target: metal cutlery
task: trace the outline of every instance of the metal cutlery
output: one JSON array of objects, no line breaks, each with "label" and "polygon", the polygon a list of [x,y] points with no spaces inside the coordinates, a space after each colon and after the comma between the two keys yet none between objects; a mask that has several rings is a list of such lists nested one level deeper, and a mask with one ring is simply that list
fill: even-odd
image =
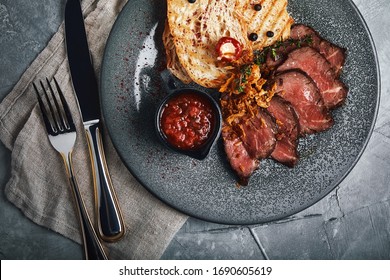
[{"label": "metal cutlery", "polygon": [[57,97],[48,79],[46,77],[47,87],[45,88],[44,83],[40,80],[41,94],[34,82],[33,84],[37,97],[48,136],[48,138],[53,148],[59,152],[63,159],[73,195],[75,200],[77,211],[82,233],[84,249],[86,259],[92,259],[96,260],[103,259],[107,259],[104,249],[95,231],[90,219],[83,200],[76,180],[74,176],[72,165],[72,152],[76,139],[76,129],[69,108],[56,79],[54,77],[55,88],[58,96]]},{"label": "metal cutlery", "polygon": [[65,33],[68,58],[74,90],[75,90],[85,130],[87,140],[90,151],[90,155],[94,180],[98,232],[101,238],[105,241],[111,242],[119,240],[124,235],[125,231],[123,220],[118,201],[110,177],[105,158],[103,142],[101,135],[102,133],[101,116],[97,83],[90,55],[81,6],[79,0],[68,0],[65,9]]}]

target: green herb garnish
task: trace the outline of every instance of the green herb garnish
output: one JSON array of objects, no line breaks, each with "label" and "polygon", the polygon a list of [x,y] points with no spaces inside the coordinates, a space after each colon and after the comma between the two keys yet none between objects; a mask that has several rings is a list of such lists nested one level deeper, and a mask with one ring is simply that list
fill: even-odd
[{"label": "green herb garnish", "polygon": [[313,41],[313,39],[311,35],[307,35],[300,39],[294,39],[290,38],[284,41],[283,40],[279,40],[272,45],[264,48],[263,50],[254,52],[254,58],[253,62],[258,65],[260,66],[266,63],[266,61],[268,54],[276,61],[279,57],[278,52],[280,49],[286,50],[288,48],[287,47],[295,45],[298,49],[305,45],[312,45]]},{"label": "green herb garnish", "polygon": [[237,82],[237,86],[236,88],[238,92],[238,93],[242,93],[244,91],[244,87],[248,80],[248,78],[251,74],[252,69],[251,66],[252,65],[245,65],[240,68],[240,74],[241,72],[240,78]]}]

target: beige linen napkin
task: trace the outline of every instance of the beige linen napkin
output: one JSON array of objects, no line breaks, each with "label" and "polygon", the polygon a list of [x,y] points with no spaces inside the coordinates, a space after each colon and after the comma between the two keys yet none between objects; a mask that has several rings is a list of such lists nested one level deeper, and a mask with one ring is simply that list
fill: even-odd
[{"label": "beige linen napkin", "polygon": [[[0,104],[0,139],[12,153],[12,169],[11,178],[5,188],[6,197],[19,208],[29,218],[36,223],[51,229],[77,242],[82,242],[71,193],[60,156],[50,145],[46,136],[36,99],[31,83],[40,79],[56,77],[69,103],[77,124],[78,136],[74,150],[73,159],[77,179],[90,216],[94,219],[93,191],[91,171],[86,141],[72,88],[64,42],[64,27],[62,24],[58,31],[23,75],[14,88]],[[110,259],[158,259],[162,254],[177,231],[186,220],[187,216],[174,210],[161,202],[146,190],[134,179],[118,157],[107,135],[105,135],[106,156],[114,187],[117,193],[123,214],[127,232],[123,239],[116,243],[104,244]],[[127,0],[83,0],[82,4],[86,22],[86,27],[96,73],[98,78],[105,43],[116,17],[125,4]]]}]

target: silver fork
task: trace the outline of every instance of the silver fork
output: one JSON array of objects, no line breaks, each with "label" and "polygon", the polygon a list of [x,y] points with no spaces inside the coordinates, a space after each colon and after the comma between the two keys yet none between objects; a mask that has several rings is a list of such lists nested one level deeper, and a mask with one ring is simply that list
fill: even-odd
[{"label": "silver fork", "polygon": [[107,259],[104,249],[93,227],[80,192],[77,182],[74,176],[72,165],[72,152],[76,139],[76,129],[67,103],[56,79],[54,78],[55,87],[57,95],[46,77],[47,86],[48,90],[45,89],[44,83],[40,80],[40,85],[42,89],[42,95],[37,86],[33,83],[47,132],[50,143],[61,155],[63,159],[76,205],[78,217],[80,222],[83,240],[84,251],[86,259]]}]

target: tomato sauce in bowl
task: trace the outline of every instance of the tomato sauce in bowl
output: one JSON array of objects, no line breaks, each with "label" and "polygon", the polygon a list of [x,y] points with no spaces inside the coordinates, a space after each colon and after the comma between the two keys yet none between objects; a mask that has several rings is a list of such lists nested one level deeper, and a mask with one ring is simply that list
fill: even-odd
[{"label": "tomato sauce in bowl", "polygon": [[163,108],[160,123],[162,131],[167,139],[168,142],[180,149],[196,149],[206,142],[213,128],[215,122],[213,114],[213,109],[209,101],[204,98],[204,97],[192,92],[187,92],[174,97],[167,102]]},{"label": "tomato sauce in bowl", "polygon": [[163,101],[159,107],[157,115],[157,129],[161,139],[171,148],[177,151],[199,159],[206,157],[212,145],[220,134],[221,118],[220,110],[218,105],[212,97],[206,93],[190,89],[182,89],[172,93]]}]

